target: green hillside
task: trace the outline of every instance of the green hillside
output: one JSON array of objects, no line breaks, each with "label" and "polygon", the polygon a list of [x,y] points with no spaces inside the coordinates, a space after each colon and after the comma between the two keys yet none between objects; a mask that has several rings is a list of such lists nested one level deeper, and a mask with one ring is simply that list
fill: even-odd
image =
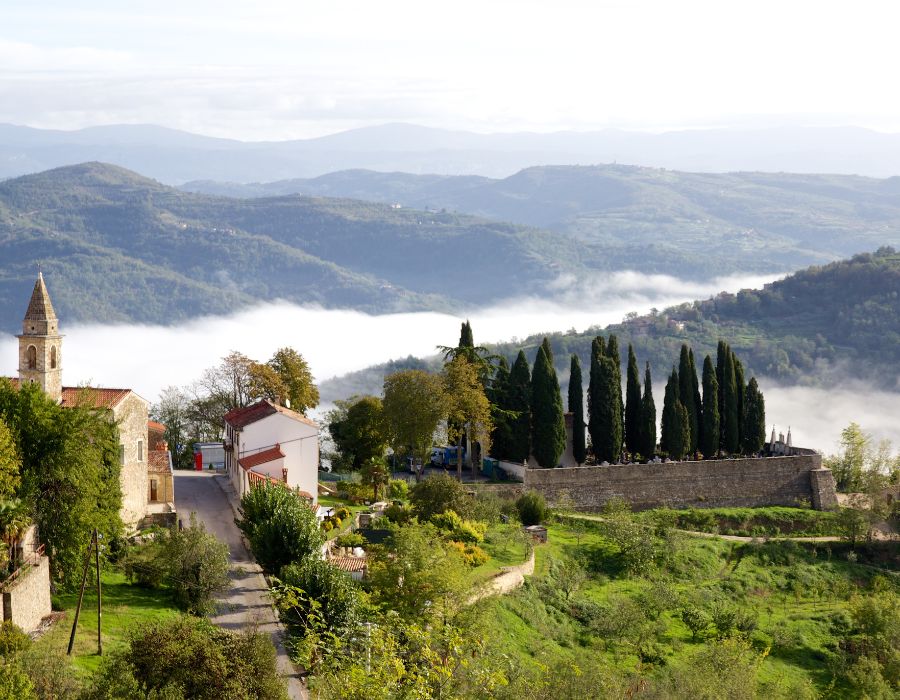
[{"label": "green hillside", "polygon": [[395,202],[415,208],[444,209],[547,229],[573,236],[589,249],[583,253],[598,269],[634,269],[695,279],[722,274],[795,270],[808,265],[829,262],[884,245],[900,245],[900,178],[879,179],[842,175],[813,175],[782,173],[693,173],[620,165],[530,167],[504,179],[382,173],[359,170],[334,173],[310,179],[246,185],[204,182],[187,183],[185,189],[248,197],[299,192],[313,195],[344,196],[380,202]]},{"label": "green hillside", "polygon": [[70,320],[126,320],[168,323],[206,313],[224,313],[251,302],[279,299],[380,312],[416,309],[447,309],[464,302],[486,302],[506,295],[512,285],[535,293],[564,270],[579,269],[564,261],[577,259],[572,241],[558,234],[461,215],[429,213],[357,201],[290,196],[257,200],[238,200],[182,192],[114,166],[90,163],[0,182],[0,329],[13,330],[20,321],[22,300],[27,298],[39,263],[53,281],[54,299],[63,315]]},{"label": "green hillside", "polygon": [[[828,384],[848,376],[876,378],[887,390],[895,386],[900,355],[900,253],[886,247],[870,254],[861,254],[844,261],[806,269],[757,290],[747,290],[690,303],[602,328],[596,326],[583,333],[548,333],[561,383],[567,385],[570,354],[578,354],[583,366],[589,364],[590,343],[597,334],[616,333],[625,364],[628,344],[633,344],[640,363],[650,360],[656,382],[662,382],[673,362],[677,362],[681,343],[691,344],[699,361],[708,353],[714,358],[718,339],[726,338],[751,373],[793,383]],[[379,392],[384,375],[422,361],[410,359],[377,366],[323,383],[322,394],[329,398],[342,398],[353,393]],[[534,335],[518,342],[493,345],[491,350],[513,360],[520,349],[524,349],[532,363],[544,335]]]}]

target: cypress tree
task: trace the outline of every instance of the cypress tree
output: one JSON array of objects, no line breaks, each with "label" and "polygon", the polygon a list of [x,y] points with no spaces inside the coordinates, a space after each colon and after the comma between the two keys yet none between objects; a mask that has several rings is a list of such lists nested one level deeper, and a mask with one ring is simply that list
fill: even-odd
[{"label": "cypress tree", "polygon": [[511,370],[508,387],[507,407],[511,414],[508,422],[509,430],[508,458],[514,462],[525,462],[530,454],[531,436],[531,374],[525,352],[520,350]]},{"label": "cypress tree", "polygon": [[494,427],[491,438],[491,451],[493,455],[501,459],[509,459],[512,416],[509,411],[509,397],[510,369],[505,356],[500,356],[491,384],[487,393],[492,409],[492,417]]},{"label": "cypress tree", "polygon": [[716,374],[717,382],[719,389],[718,402],[719,400],[718,410],[720,418],[720,429],[719,446],[720,450],[724,450],[724,423],[725,409],[724,398],[725,376],[725,360],[727,355],[730,354],[730,349],[725,341],[719,339],[717,347]]},{"label": "cypress tree", "polygon": [[679,460],[683,459],[685,454],[688,450],[689,446],[690,419],[687,410],[680,400],[676,399],[675,404],[675,419],[671,439],[672,444],[670,456],[674,459]]},{"label": "cypress tree", "polygon": [[600,364],[604,355],[605,349],[602,336],[597,336],[592,340],[588,393],[588,430],[592,445],[596,445],[601,438],[602,430],[599,417],[600,413],[600,390],[599,385],[600,381]]},{"label": "cypress tree", "polygon": [[618,389],[619,402],[618,407],[618,420],[620,425],[624,426],[624,398],[622,392],[621,363],[621,356],[619,350],[617,338],[614,334],[610,334],[607,344],[605,355],[613,360],[616,374],[616,385]]},{"label": "cypress tree", "polygon": [[554,362],[554,358],[551,345],[548,337],[544,337],[541,346],[544,350],[546,354],[552,365]]},{"label": "cypress tree", "polygon": [[676,437],[675,432],[680,429],[676,425],[678,418],[676,410],[676,404],[678,400],[679,390],[679,379],[677,371],[673,364],[672,372],[668,379],[665,389],[664,405],[662,416],[660,445],[662,450],[672,456],[673,449],[676,445],[675,441]]},{"label": "cypress tree", "polygon": [[760,391],[755,377],[751,377],[750,381],[746,387],[744,409],[743,447],[745,454],[755,454],[762,450],[766,439],[765,407],[763,395]]},{"label": "cypress tree", "polygon": [[623,428],[619,408],[621,401],[621,389],[617,382],[617,373],[614,359],[608,356],[600,359],[599,365],[598,390],[598,412],[597,421],[599,425],[599,430],[596,438],[592,435],[592,443],[595,456],[598,462],[606,461],[612,463],[619,461],[622,448]]},{"label": "cypress tree", "polygon": [[575,461],[579,464],[583,464],[586,456],[584,410],[583,382],[580,361],[577,355],[573,354],[571,358],[570,373],[568,392],[568,411],[573,414],[573,454]]},{"label": "cypress tree", "polygon": [[643,457],[650,460],[656,453],[656,413],[655,404],[652,393],[652,385],[650,365],[649,360],[646,364],[644,387],[644,391],[641,403],[640,438],[640,446],[639,451]]},{"label": "cypress tree", "polygon": [[689,349],[689,354],[690,370],[693,386],[694,405],[698,424],[698,434],[691,450],[695,452],[699,450],[703,435],[702,399],[701,397],[698,376],[693,350]]},{"label": "cypress tree", "polygon": [[461,348],[474,348],[474,340],[473,333],[470,322],[467,320],[461,325],[461,332],[458,347]]},{"label": "cypress tree", "polygon": [[686,452],[696,451],[699,438],[699,415],[698,408],[695,403],[694,388],[696,381],[696,375],[692,376],[692,368],[690,360],[689,347],[682,343],[679,364],[679,399],[686,411],[688,416],[689,432],[686,437]]},{"label": "cypress tree", "polygon": [[723,440],[723,448],[727,454],[735,454],[740,450],[739,434],[738,393],[736,385],[733,360],[734,356],[730,351],[725,354],[725,363],[723,373],[723,379],[724,383],[722,388],[724,411],[721,417]]},{"label": "cypress tree", "polygon": [[712,458],[718,453],[720,437],[720,423],[718,410],[719,402],[719,390],[715,371],[711,358],[708,354],[704,360],[703,377],[702,424],[700,450],[706,458]]},{"label": "cypress tree", "polygon": [[626,385],[625,416],[625,438],[626,448],[632,455],[641,451],[641,387],[638,367],[632,345],[629,343]]},{"label": "cypress tree", "polygon": [[540,466],[546,468],[556,467],[565,448],[566,436],[563,407],[558,380],[550,358],[542,345],[538,352],[532,375],[531,423],[532,427],[532,453]]},{"label": "cypress tree", "polygon": [[745,402],[745,395],[746,387],[744,381],[744,373],[742,364],[736,354],[732,353],[732,357],[735,375],[735,385],[737,389],[737,405],[738,427],[738,445],[743,447],[744,441],[743,437]]}]

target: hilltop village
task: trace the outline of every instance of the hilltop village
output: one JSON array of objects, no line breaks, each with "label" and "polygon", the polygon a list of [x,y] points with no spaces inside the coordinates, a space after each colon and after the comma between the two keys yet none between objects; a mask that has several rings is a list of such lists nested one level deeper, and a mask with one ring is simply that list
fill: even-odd
[{"label": "hilltop village", "polygon": [[[849,618],[845,640],[870,634],[854,618],[860,595],[872,605],[890,604],[873,571],[881,555],[875,521],[892,502],[884,483],[863,509],[839,508],[836,476],[819,453],[766,430],[764,395],[726,341],[698,369],[692,348],[684,345],[666,380],[659,423],[649,361],[642,372],[629,345],[623,381],[617,336],[595,337],[583,376],[580,356],[572,354],[565,411],[549,339],[510,362],[475,344],[470,323],[463,323],[458,345],[444,348],[442,371],[400,370],[385,376],[383,395],[349,397],[327,413],[322,426],[305,415],[320,399],[301,353],[282,347],[264,364],[234,352],[207,373],[193,398],[173,389],[154,405],[130,389],[64,385],[63,335],[43,275],[39,274],[21,324],[18,377],[0,380],[0,516],[4,534],[3,633],[33,635],[3,668],[34,696],[38,684],[71,683],[89,693],[179,688],[180,697],[208,697],[206,687],[242,689],[235,697],[370,697],[377,683],[390,690],[384,697],[437,697],[448,682],[456,697],[522,697],[523,689],[538,682],[556,697],[592,697],[636,687],[661,698],[721,673],[721,683],[736,689],[767,662],[771,648],[795,649],[791,640],[774,640],[780,617],[732,596],[738,584],[802,602],[811,592],[787,587],[792,566],[812,577],[821,544],[841,562],[817,598]],[[875,661],[885,688],[895,681],[879,655],[837,645],[830,653],[847,665],[830,681],[851,688],[858,669]],[[583,669],[582,681],[532,661],[542,635],[555,655]],[[498,669],[487,630],[519,648],[520,674]],[[764,687],[775,697],[791,697],[814,681],[801,668]],[[167,644],[189,634],[193,647],[170,652],[151,673],[142,658],[144,645]],[[197,668],[189,656],[199,649],[218,658],[220,672]],[[739,552],[718,537],[727,531],[741,544]],[[525,622],[514,641],[511,614]],[[747,582],[732,578],[744,558]],[[801,619],[811,626],[818,617],[814,606]],[[105,639],[112,654],[96,665]],[[249,666],[234,653],[258,654]],[[547,615],[558,620],[555,631],[545,630]],[[787,534],[787,544],[765,543]]]}]

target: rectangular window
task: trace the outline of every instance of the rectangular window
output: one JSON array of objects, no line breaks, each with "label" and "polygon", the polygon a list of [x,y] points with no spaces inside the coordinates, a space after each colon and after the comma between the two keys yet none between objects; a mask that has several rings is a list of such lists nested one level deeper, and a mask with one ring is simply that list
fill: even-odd
[{"label": "rectangular window", "polygon": [[143,440],[137,440],[137,461],[141,462],[144,460],[143,453],[143,444],[144,446]]},{"label": "rectangular window", "polygon": [[120,444],[119,453],[120,464],[123,465],[125,464],[125,446],[124,444]]}]

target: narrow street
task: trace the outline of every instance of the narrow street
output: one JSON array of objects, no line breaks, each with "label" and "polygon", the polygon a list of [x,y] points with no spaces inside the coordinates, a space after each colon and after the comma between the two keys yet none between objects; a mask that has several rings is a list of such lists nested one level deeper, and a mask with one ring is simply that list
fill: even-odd
[{"label": "narrow street", "polygon": [[309,697],[284,647],[284,632],[276,617],[262,572],[244,545],[240,531],[234,523],[235,514],[231,500],[224,491],[229,488],[226,476],[203,472],[175,470],[175,495],[179,519],[187,526],[192,512],[206,526],[207,530],[228,545],[230,554],[230,569],[231,587],[221,600],[218,614],[210,619],[213,623],[226,629],[239,630],[251,627],[270,635],[278,653],[278,668],[288,680],[288,693],[293,700]]}]

